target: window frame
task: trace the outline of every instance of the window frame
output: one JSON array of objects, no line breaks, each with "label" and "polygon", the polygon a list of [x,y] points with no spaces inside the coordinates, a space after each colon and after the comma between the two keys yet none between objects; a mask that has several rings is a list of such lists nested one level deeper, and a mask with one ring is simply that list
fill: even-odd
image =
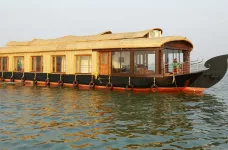
[{"label": "window frame", "polygon": [[[163,55],[163,59],[164,63],[167,63],[167,61],[169,65],[169,63],[173,63],[173,59],[176,58],[177,58],[178,63],[183,63],[184,61],[184,51],[186,50],[180,49],[176,48],[178,49],[170,48],[165,48],[164,51]],[[172,56],[172,60],[169,60],[168,56],[169,56],[170,53]],[[175,57],[175,54],[178,54],[178,57]],[[182,57],[181,59],[181,55],[182,53]],[[169,52],[170,51],[172,52]]]},{"label": "window frame", "polygon": [[[157,74],[156,70],[156,66],[157,68],[158,64],[156,64],[156,50],[135,50],[134,53],[134,60],[133,64],[134,72],[135,75],[146,76],[151,75],[155,75]],[[151,64],[154,69],[153,70],[149,70],[150,67],[148,66],[150,65],[148,60],[149,54],[153,54],[154,56],[154,64]],[[141,71],[144,73],[138,73],[138,71]],[[137,67],[138,64],[140,67]],[[138,70],[136,69],[138,68]],[[140,53],[141,52],[143,53]]]},{"label": "window frame", "polygon": [[[164,52],[162,57],[163,57],[164,70],[165,73],[169,73],[173,72],[173,62],[174,58],[176,58],[178,63],[181,64],[187,63],[185,62],[184,61],[184,53],[186,50],[178,48],[164,48]],[[175,56],[176,54],[177,56],[177,57]]]},{"label": "window frame", "polygon": [[[51,58],[52,58],[51,61],[51,68],[52,66],[51,71],[52,73],[66,73],[66,63],[66,55],[52,55]],[[65,57],[65,64],[64,65],[60,65],[64,67],[65,67],[64,69],[63,67],[63,70],[65,70],[64,72],[60,71],[61,72],[57,72],[57,68],[56,70],[57,66],[57,63],[56,58],[58,57]],[[53,62],[55,59],[55,65]],[[62,69],[61,67],[61,71]]]},{"label": "window frame", "polygon": [[[1,56],[0,59],[0,71],[6,71],[8,71],[9,67],[9,57],[7,56]],[[7,61],[6,68],[5,70],[3,68],[3,59],[1,58],[6,58]]]},{"label": "window frame", "polygon": [[[12,69],[16,72],[24,72],[24,58],[26,57],[22,56],[14,56],[13,59],[14,65],[14,69]],[[18,60],[18,57],[22,57],[23,58],[23,62],[22,65],[23,63],[21,71],[18,70],[18,66],[15,66],[15,62],[16,64]],[[15,70],[15,68],[16,68],[16,69]]]},{"label": "window frame", "polygon": [[[128,50],[122,51],[118,50],[116,51],[112,51],[111,54],[111,74],[114,75],[121,75],[122,76],[127,75],[131,75],[132,73],[132,67],[131,62],[132,58],[131,54],[132,56],[132,51]],[[118,60],[120,69],[122,69],[122,63],[125,63],[123,62],[122,62],[122,58],[125,58],[121,56],[124,56],[120,54],[123,52],[129,52],[129,59],[130,57],[129,61],[130,59],[129,64],[130,69],[129,72],[123,73],[125,72],[116,72],[118,73],[114,72],[113,71],[114,67],[113,69],[113,52],[116,53],[120,53]],[[120,58],[121,60],[119,60]]]},{"label": "window frame", "polygon": [[[39,55],[35,56],[31,56],[31,72],[41,72],[42,74],[43,70],[43,56],[42,55]],[[36,59],[37,57],[41,57],[40,68],[41,66],[41,71],[34,71],[33,68],[33,57],[35,57],[35,62],[36,64]],[[37,65],[35,65],[36,67],[37,69]],[[35,70],[36,70],[36,69],[35,68]]]},{"label": "window frame", "polygon": [[[92,74],[92,66],[93,66],[92,61],[92,54],[76,54],[75,57],[75,65],[74,63],[75,74]],[[79,65],[77,65],[77,61],[78,61],[77,57],[81,57],[82,56],[87,56],[91,58],[89,60],[88,58],[88,73],[85,73],[77,72],[78,68],[77,67],[79,66],[80,67],[80,62]],[[82,59],[79,59],[79,63],[80,61]],[[91,60],[91,64],[90,66],[90,62]],[[89,72],[90,69],[91,71]],[[78,69],[80,70],[82,69]]]}]

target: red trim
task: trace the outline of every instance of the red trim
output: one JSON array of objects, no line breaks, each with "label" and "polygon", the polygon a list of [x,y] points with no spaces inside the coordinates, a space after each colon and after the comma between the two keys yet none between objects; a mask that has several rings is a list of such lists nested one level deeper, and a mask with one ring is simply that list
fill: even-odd
[{"label": "red trim", "polygon": [[[173,87],[158,87],[158,88],[156,92],[188,92],[194,92],[199,93],[197,92],[202,92],[207,88],[184,87],[177,87],[179,88]],[[150,88],[128,88],[128,91],[141,92],[152,92]],[[89,86],[89,85],[78,84],[78,88],[81,89],[92,89]],[[113,91],[126,91],[126,88],[122,87],[113,87]],[[46,86],[44,81],[37,81],[37,86]],[[105,86],[99,86],[95,85],[94,89],[107,89],[107,87]],[[74,87],[73,84],[65,83],[64,82],[63,86],[68,87]],[[23,84],[29,85],[33,85],[33,81],[25,81],[25,83]],[[50,82],[50,86],[59,86],[59,84],[55,82]],[[15,80],[15,82],[20,83],[22,83],[21,80]],[[5,79],[5,82],[10,82],[10,79]]]}]

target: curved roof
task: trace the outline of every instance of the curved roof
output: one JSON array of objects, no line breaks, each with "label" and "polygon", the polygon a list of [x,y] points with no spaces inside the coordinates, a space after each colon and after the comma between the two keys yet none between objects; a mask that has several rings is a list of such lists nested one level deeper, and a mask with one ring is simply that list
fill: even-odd
[{"label": "curved roof", "polygon": [[112,34],[112,31],[104,31],[106,32],[102,32],[97,35],[99,35]]},{"label": "curved roof", "polygon": [[55,39],[43,40],[45,39],[35,39],[31,41],[27,41],[23,42],[12,41],[7,43],[6,46],[26,46],[45,45],[62,44],[66,44],[78,42],[82,42],[99,41],[112,40],[131,39],[144,38],[148,38],[147,35],[151,32],[155,30],[159,30],[162,34],[162,29],[158,28],[156,28],[152,29],[138,32],[134,32],[118,33],[113,33],[110,31],[106,31],[96,35],[84,36],[66,36]]},{"label": "curved roof", "polygon": [[194,46],[193,45],[190,40],[189,41],[186,37],[178,36],[166,36],[168,37],[163,37],[143,38],[127,39],[113,40],[93,41],[86,41],[62,44],[39,45],[22,46],[10,47],[0,48],[0,53],[17,53],[36,52],[55,51],[76,50],[89,50],[94,49],[92,50],[100,49],[104,49],[125,48],[157,48],[161,47],[166,43],[174,41],[184,41],[188,43],[192,47]]}]

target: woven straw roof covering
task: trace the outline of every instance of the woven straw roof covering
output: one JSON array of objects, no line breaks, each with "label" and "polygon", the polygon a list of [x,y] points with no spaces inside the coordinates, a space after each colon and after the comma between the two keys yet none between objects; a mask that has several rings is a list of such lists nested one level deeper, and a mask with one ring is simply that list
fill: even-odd
[{"label": "woven straw roof covering", "polygon": [[51,51],[55,52],[55,51],[76,50],[91,50],[104,49],[125,48],[158,48],[162,46],[166,43],[176,41],[184,41],[190,45],[192,47],[193,47],[192,43],[187,38],[180,36],[166,36],[168,37],[164,37],[144,38],[129,39],[113,40],[96,41],[82,42],[76,42],[68,44],[62,44],[42,45],[24,46],[10,47],[0,48],[0,53],[6,53],[4,54],[11,53],[17,53],[36,52],[44,52]]},{"label": "woven straw roof covering", "polygon": [[110,31],[103,32],[99,34],[95,35],[85,36],[66,36],[55,39],[43,40],[45,39],[35,39],[31,41],[21,42],[12,41],[7,43],[6,46],[29,46],[40,45],[44,45],[63,44],[67,44],[77,42],[82,42],[97,41],[112,40],[131,39],[141,38],[145,38],[149,33],[150,32],[154,30],[158,30],[162,32],[162,29],[158,28],[154,28],[154,29],[147,30],[139,32],[134,32],[120,33],[116,33],[114,34]]}]

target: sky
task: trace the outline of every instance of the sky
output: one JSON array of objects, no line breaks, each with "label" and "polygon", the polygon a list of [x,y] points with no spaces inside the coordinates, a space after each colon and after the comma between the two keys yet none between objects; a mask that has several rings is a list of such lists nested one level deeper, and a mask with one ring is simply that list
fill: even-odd
[{"label": "sky", "polygon": [[194,45],[194,49],[191,53],[191,60],[201,59],[206,60],[217,55],[228,54],[228,49],[226,45],[228,42],[228,0],[144,0],[62,0],[0,0],[0,46],[2,47],[9,41],[27,41],[36,38],[48,39],[61,37],[68,35],[87,35],[96,34],[105,31],[110,30],[114,33],[140,31],[158,27],[163,29],[163,36],[182,36],[186,37],[192,41]]}]

